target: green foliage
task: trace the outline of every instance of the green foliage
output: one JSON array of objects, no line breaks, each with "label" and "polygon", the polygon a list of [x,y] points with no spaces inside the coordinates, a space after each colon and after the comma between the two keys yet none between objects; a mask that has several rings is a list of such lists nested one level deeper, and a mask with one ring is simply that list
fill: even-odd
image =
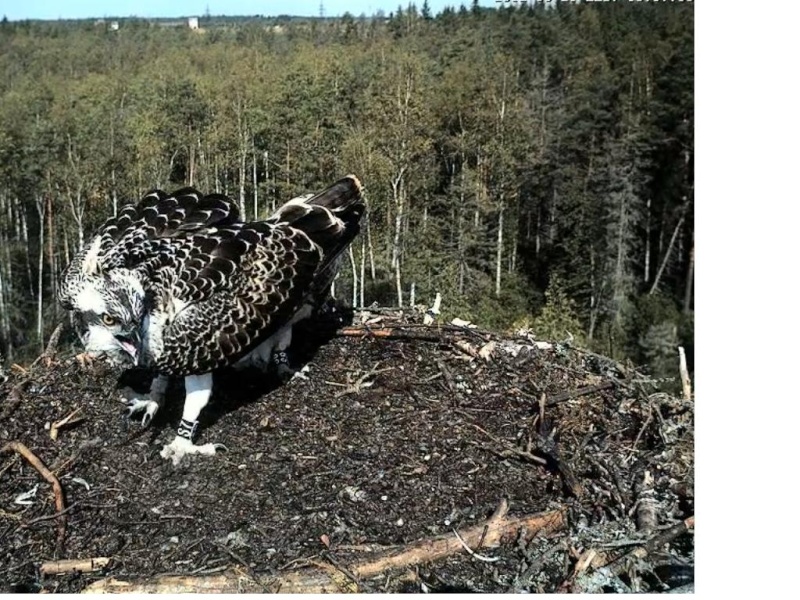
[{"label": "green foliage", "polygon": [[545,293],[546,301],[540,312],[533,320],[531,327],[536,338],[560,341],[573,338],[578,345],[584,343],[583,326],[578,316],[574,301],[568,295],[563,281],[556,275],[551,281]]},{"label": "green foliage", "polygon": [[[467,2],[434,16],[427,3],[402,3],[393,14],[332,19],[204,17],[200,33],[139,19],[121,19],[118,32],[93,22],[3,23],[0,27],[0,283],[0,350],[29,354],[41,343],[36,338],[39,249],[43,248],[43,317],[46,331],[58,317],[53,298],[55,276],[89,233],[122,203],[133,201],[148,188],[190,185],[236,198],[247,218],[262,218],[284,201],[353,171],[365,182],[370,224],[352,250],[356,273],[347,257],[336,288],[339,298],[359,301],[362,282],[365,303],[408,304],[413,285],[418,303],[429,303],[438,291],[444,298],[444,313],[500,329],[531,320],[536,336],[563,339],[569,335],[601,351],[666,369],[677,342],[692,356],[693,319],[682,311],[693,231],[690,204],[693,200],[693,5],[652,3],[566,3],[492,9]],[[52,202],[52,220],[38,210]],[[668,251],[669,240],[680,222],[676,244]],[[659,294],[648,295],[657,272]]]}]

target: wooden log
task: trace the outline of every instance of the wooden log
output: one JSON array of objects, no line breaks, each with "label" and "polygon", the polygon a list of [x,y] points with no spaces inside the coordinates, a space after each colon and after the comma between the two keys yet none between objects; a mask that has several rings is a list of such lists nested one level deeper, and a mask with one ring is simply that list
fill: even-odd
[{"label": "wooden log", "polygon": [[526,538],[564,528],[566,524],[566,510],[557,510],[539,514],[508,518],[508,504],[504,499],[489,520],[460,533],[460,537],[450,533],[418,541],[408,545],[370,554],[347,566],[347,575],[333,565],[316,563],[312,566],[270,577],[265,576],[258,581],[234,568],[211,576],[186,576],[164,575],[146,579],[127,581],[109,578],[94,582],[85,589],[84,593],[224,593],[249,592],[311,593],[341,593],[360,589],[352,578],[367,579],[389,571],[405,569],[466,551],[464,544],[473,549],[494,547],[517,538],[519,532],[524,530]]}]

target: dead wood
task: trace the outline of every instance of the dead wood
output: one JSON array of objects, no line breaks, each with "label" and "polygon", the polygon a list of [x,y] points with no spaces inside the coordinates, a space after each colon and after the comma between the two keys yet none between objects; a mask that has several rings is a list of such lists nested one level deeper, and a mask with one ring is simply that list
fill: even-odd
[{"label": "dead wood", "polygon": [[691,381],[689,375],[684,347],[679,346],[679,367],[682,385],[684,399],[691,401],[692,393]]},{"label": "dead wood", "polygon": [[42,563],[39,570],[42,575],[52,575],[79,572],[88,572],[100,570],[109,565],[110,559],[106,557],[95,557],[97,558],[66,560],[61,560]]},{"label": "dead wood", "polygon": [[[488,437],[494,442],[503,447],[499,448],[485,445],[478,445],[502,458],[518,458],[524,461],[546,466],[558,472],[565,486],[574,497],[579,498],[585,493],[583,487],[567,462],[561,459],[552,440],[548,441],[542,436],[535,436],[538,445],[534,448],[534,438],[529,438],[525,448],[520,448],[498,438],[476,424],[472,423],[473,427]],[[544,456],[534,454],[535,450]]]},{"label": "dead wood", "polygon": [[39,364],[37,363],[43,362],[45,366],[50,367],[56,353],[57,348],[64,326],[63,322],[57,325],[50,337],[47,345],[42,354],[33,361],[31,368]]},{"label": "dead wood", "polygon": [[349,327],[341,329],[335,334],[342,337],[375,338],[398,340],[410,340],[436,342],[440,342],[444,341],[442,336],[425,333],[419,333],[415,331],[409,331],[399,328],[386,327],[380,328],[372,328],[366,326],[362,327]]},{"label": "dead wood", "polygon": [[15,451],[26,459],[42,476],[46,480],[52,484],[55,498],[55,505],[57,513],[61,513],[58,519],[58,548],[59,552],[62,547],[66,537],[66,528],[67,524],[65,510],[65,505],[63,492],[59,481],[56,477],[27,446],[17,441],[13,441],[4,445],[0,450],[0,454],[4,454],[8,452]]},{"label": "dead wood", "polygon": [[84,593],[124,592],[129,593],[234,593],[240,591],[268,591],[286,593],[338,593],[358,590],[361,579],[368,579],[389,571],[399,570],[434,561],[465,551],[465,544],[471,548],[495,547],[506,541],[516,540],[519,533],[529,539],[536,535],[560,530],[566,526],[565,510],[559,510],[512,518],[508,517],[509,504],[504,498],[487,522],[469,528],[458,536],[449,533],[418,541],[407,546],[375,553],[345,567],[337,559],[337,565],[314,563],[313,566],[270,577],[263,577],[257,582],[240,571],[232,569],[212,576],[181,576],[165,575],[143,580],[123,581],[113,578],[98,581],[85,588]]}]

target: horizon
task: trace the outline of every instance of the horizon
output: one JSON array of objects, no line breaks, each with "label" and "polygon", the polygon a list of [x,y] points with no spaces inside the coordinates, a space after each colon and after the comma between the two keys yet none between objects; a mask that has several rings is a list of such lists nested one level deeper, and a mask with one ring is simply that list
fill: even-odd
[{"label": "horizon", "polygon": [[[279,0],[272,2],[253,0],[236,0],[225,2],[218,0],[181,0],[165,6],[163,2],[152,0],[137,1],[129,0],[114,2],[114,10],[109,10],[109,3],[98,0],[85,0],[66,4],[55,0],[34,0],[26,3],[18,3],[0,8],[0,13],[9,21],[24,21],[33,20],[50,21],[118,18],[168,19],[209,16],[216,17],[279,16],[336,18],[348,13],[355,16],[363,14],[370,16],[382,11],[387,15],[400,7],[404,9],[413,3],[420,11],[424,1],[414,2],[391,0]],[[458,9],[462,4],[469,7],[473,0],[427,0],[431,11],[435,16],[448,6]],[[478,0],[478,4],[483,8],[498,7],[502,3],[495,0]]]}]

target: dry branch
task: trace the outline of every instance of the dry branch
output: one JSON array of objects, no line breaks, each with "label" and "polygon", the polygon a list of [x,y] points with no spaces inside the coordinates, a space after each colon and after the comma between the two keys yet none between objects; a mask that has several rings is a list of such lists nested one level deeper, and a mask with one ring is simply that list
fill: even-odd
[{"label": "dry branch", "polygon": [[508,517],[508,503],[503,500],[488,521],[470,528],[460,534],[461,541],[451,533],[419,541],[407,546],[375,553],[347,566],[348,576],[330,566],[316,565],[272,577],[263,577],[259,583],[233,569],[211,576],[158,576],[150,579],[127,582],[111,578],[100,580],[90,585],[84,593],[126,592],[131,593],[230,593],[240,591],[269,591],[285,593],[339,593],[352,589],[353,579],[368,579],[391,570],[407,568],[441,559],[465,551],[462,542],[472,548],[498,546],[502,542],[516,539],[520,530],[528,540],[536,535],[561,529],[566,526],[566,516],[563,510],[511,518]]},{"label": "dry branch", "polygon": [[0,454],[13,451],[17,452],[27,460],[42,476],[46,480],[52,484],[55,498],[55,504],[56,510],[60,515],[58,519],[58,544],[59,552],[62,547],[66,537],[66,527],[67,523],[66,518],[64,496],[59,480],[41,461],[29,448],[20,442],[16,441],[12,441],[4,445],[0,450]]},{"label": "dry branch", "polygon": [[40,570],[41,575],[52,575],[79,572],[89,572],[102,569],[108,565],[110,559],[106,557],[98,557],[87,559],[62,560],[42,563]]},{"label": "dry branch", "polygon": [[383,328],[355,327],[349,327],[338,330],[336,336],[349,337],[369,338],[371,337],[385,339],[411,340],[437,342],[444,341],[441,335],[433,335],[411,331],[407,331],[400,328],[387,327]]}]

